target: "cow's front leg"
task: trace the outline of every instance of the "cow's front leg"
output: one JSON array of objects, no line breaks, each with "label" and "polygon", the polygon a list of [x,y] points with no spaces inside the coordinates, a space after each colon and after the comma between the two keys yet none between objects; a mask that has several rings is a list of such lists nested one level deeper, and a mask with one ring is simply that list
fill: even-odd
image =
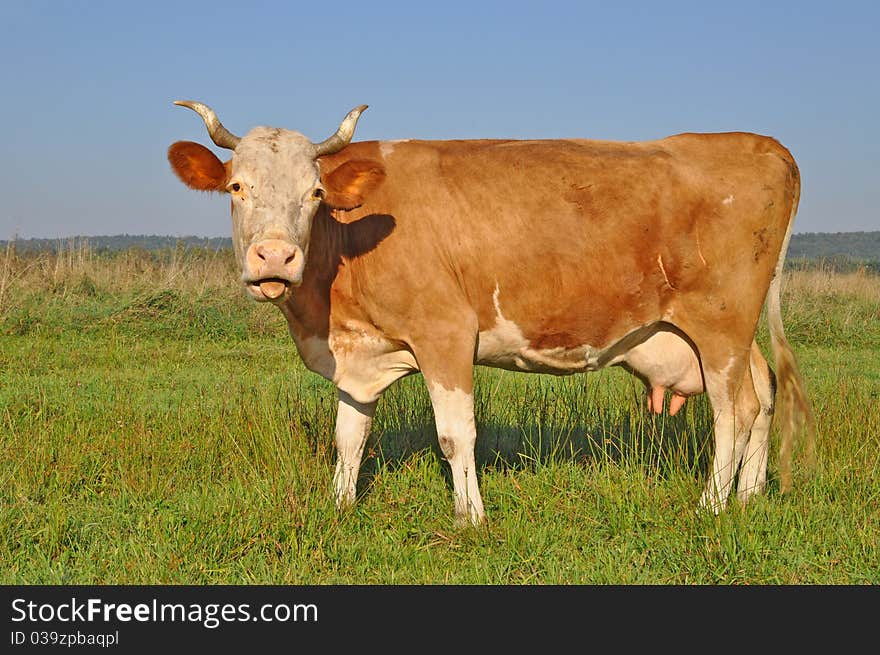
[{"label": "cow's front leg", "polygon": [[356,498],[356,486],[365,444],[368,437],[377,402],[359,403],[348,394],[339,389],[338,398],[338,407],[335,431],[335,437],[337,452],[337,461],[334,480],[337,507],[341,509],[352,505]]},{"label": "cow's front leg", "polygon": [[425,380],[433,408],[439,445],[444,457],[450,466],[453,484],[455,517],[456,523],[478,525],[485,522],[485,513],[479,489],[474,452],[476,437],[473,391],[474,383],[474,358],[478,330],[476,316],[470,314],[467,309],[460,308],[433,322],[431,339],[414,345],[413,353]]}]

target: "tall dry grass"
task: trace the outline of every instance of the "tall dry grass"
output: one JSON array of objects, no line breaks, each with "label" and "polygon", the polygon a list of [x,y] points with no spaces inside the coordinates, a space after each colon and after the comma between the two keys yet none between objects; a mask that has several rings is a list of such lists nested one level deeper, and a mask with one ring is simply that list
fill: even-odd
[{"label": "tall dry grass", "polygon": [[880,348],[880,280],[880,276],[873,274],[863,267],[853,272],[836,272],[831,267],[820,266],[816,270],[786,272],[783,287],[783,314],[786,331],[792,343],[838,348],[849,347]]},{"label": "tall dry grass", "polygon": [[[262,334],[281,325],[280,316],[270,307],[252,308],[239,283],[239,274],[232,250],[178,247],[149,251],[139,248],[110,252],[96,252],[86,238],[63,241],[54,252],[18,252],[12,242],[0,254],[0,332],[11,313],[26,311],[30,322],[42,312],[55,312],[60,307],[82,306],[84,299],[119,301],[128,307],[153,306],[158,302],[168,310],[168,299],[191,308],[227,305],[250,313],[250,320]],[[880,346],[875,326],[880,319],[880,277],[863,267],[853,272],[836,272],[832,267],[821,265],[814,270],[786,271],[783,287],[783,314],[788,337],[794,343],[837,346],[857,335],[864,334],[866,347]],[[764,327],[759,326],[759,340],[764,338]]]},{"label": "tall dry grass", "polygon": [[794,298],[837,295],[880,304],[880,276],[870,273],[866,267],[861,267],[853,272],[837,272],[832,267],[820,266],[816,270],[806,271],[800,270],[786,273],[783,289],[788,296]]},{"label": "tall dry grass", "polygon": [[[0,258],[0,311],[12,295],[46,290],[63,291],[77,288],[85,279],[108,293],[124,293],[145,288],[164,289],[200,294],[210,291],[237,291],[238,272],[231,250],[179,247],[149,251],[139,248],[110,252],[96,252],[87,238],[74,238],[60,241],[56,251],[18,252],[14,242],[8,242]],[[838,272],[831,266],[820,265],[814,270],[797,270],[786,272],[782,293],[795,302],[803,298],[835,296],[880,304],[880,277],[862,267],[853,272]]]},{"label": "tall dry grass", "polygon": [[10,293],[25,294],[34,291],[70,292],[85,284],[109,293],[126,293],[147,288],[168,289],[200,295],[208,291],[227,290],[236,283],[238,277],[231,249],[216,250],[179,247],[152,251],[136,248],[112,252],[95,252],[86,237],[62,241],[56,251],[17,252],[14,242],[7,244],[0,267],[0,310],[4,301],[11,302]]},{"label": "tall dry grass", "polygon": [[244,295],[232,250],[178,247],[149,251],[139,248],[110,252],[95,251],[85,238],[60,243],[56,251],[18,252],[12,244],[0,256],[0,334],[21,334],[40,332],[56,334],[68,330],[93,332],[112,325],[132,335],[156,333],[172,326],[178,336],[205,334],[243,339],[252,334],[284,334],[283,318],[274,308],[253,303]]}]

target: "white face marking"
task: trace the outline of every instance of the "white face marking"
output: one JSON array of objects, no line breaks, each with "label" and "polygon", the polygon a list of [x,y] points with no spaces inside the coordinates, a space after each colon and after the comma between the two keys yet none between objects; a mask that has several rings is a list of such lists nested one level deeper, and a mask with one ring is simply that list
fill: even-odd
[{"label": "white face marking", "polygon": [[233,156],[230,184],[239,183],[243,193],[232,193],[233,242],[244,272],[244,254],[252,243],[266,239],[280,239],[299,247],[307,254],[312,220],[321,202],[312,195],[320,182],[320,172],[311,142],[303,135],[292,131],[266,127],[256,127],[243,137]]},{"label": "white face marking", "polygon": [[722,204],[726,205],[730,205],[733,203],[734,199],[734,195],[731,194],[722,200]]}]

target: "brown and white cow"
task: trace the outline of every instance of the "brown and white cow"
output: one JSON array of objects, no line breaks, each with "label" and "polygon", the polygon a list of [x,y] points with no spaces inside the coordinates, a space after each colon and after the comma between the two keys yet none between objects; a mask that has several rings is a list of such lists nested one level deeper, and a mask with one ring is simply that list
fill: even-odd
[{"label": "brown and white cow", "polygon": [[[456,519],[477,524],[485,520],[474,457],[473,365],[566,375],[620,364],[645,381],[651,410],[661,412],[666,391],[672,394],[669,409],[674,414],[688,396],[707,392],[716,418],[713,469],[699,504],[717,513],[723,509],[738,472],[737,495],[743,501],[764,489],[776,382],[788,413],[783,421],[780,457],[783,489],[789,484],[792,435],[813,432],[811,411],[791,349],[785,339],[780,311],[781,273],[799,197],[799,171],[789,151],[773,139],[748,133],[683,134],[649,142],[615,142],[580,139],[350,142],[363,105],[348,114],[334,135],[317,145],[295,131],[259,126],[240,138],[225,129],[209,106],[190,101],[176,102],[200,113],[215,144],[235,152],[225,164],[204,146],[190,142],[173,143],[167,155],[174,171],[189,188],[231,195],[234,247],[245,289],[255,300],[274,302],[283,313],[305,366],[334,382],[340,392],[335,434],[338,457],[334,479],[338,506],[352,504],[364,446],[380,394],[399,377],[421,371],[432,401],[440,447],[452,470]],[[754,340],[764,300],[778,376],[774,376]]]}]

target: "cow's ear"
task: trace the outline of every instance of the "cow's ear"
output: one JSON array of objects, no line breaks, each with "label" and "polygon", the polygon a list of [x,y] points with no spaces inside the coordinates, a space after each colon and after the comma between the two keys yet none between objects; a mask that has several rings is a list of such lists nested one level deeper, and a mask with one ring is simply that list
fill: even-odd
[{"label": "cow's ear", "polygon": [[335,209],[350,210],[362,205],[366,197],[384,181],[386,174],[384,167],[378,162],[370,160],[349,160],[340,165],[331,172],[322,176],[322,183],[326,192],[323,202]]},{"label": "cow's ear", "polygon": [[172,169],[179,179],[190,188],[203,191],[225,191],[229,174],[229,161],[225,164],[209,149],[197,143],[185,141],[179,141],[170,146],[168,152],[168,159]]}]

